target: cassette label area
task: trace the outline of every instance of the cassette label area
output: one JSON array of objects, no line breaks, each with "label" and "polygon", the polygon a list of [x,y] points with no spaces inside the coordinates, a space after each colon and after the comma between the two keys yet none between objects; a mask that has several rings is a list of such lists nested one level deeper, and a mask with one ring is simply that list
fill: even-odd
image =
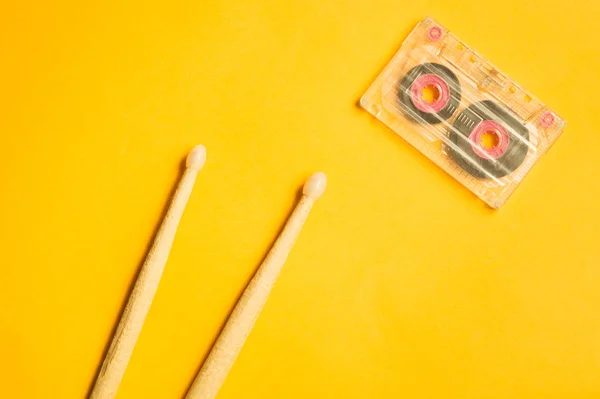
[{"label": "cassette label area", "polygon": [[362,106],[427,156],[493,208],[500,208],[530,169],[557,139],[566,125],[566,121],[434,20],[427,18],[419,23],[404,42],[401,48],[360,100]]}]

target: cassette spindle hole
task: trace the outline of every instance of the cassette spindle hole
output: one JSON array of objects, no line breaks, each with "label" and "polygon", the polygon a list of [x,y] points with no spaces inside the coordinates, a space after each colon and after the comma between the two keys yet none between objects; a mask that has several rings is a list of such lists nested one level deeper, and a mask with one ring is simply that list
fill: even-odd
[{"label": "cassette spindle hole", "polygon": [[419,123],[437,124],[450,118],[460,105],[461,93],[461,88],[459,80],[453,72],[445,66],[437,63],[423,63],[415,66],[406,73],[400,82],[397,93],[399,104],[404,114],[410,119]]},{"label": "cassette spindle hole", "polygon": [[411,96],[413,104],[421,111],[426,112],[439,112],[447,105],[450,100],[450,88],[447,82],[441,77],[435,74],[427,73],[420,76],[413,82],[411,90]]},{"label": "cassette spindle hole", "polygon": [[431,104],[439,100],[441,93],[442,89],[440,85],[435,84],[431,84],[426,86],[421,90],[421,97],[424,102]]},{"label": "cassette spindle hole", "polygon": [[489,130],[482,134],[480,140],[482,141],[479,143],[484,149],[488,150],[492,150],[500,145],[501,137],[497,131]]},{"label": "cassette spindle hole", "polygon": [[488,158],[497,159],[505,154],[509,146],[510,138],[506,129],[498,122],[491,120],[485,120],[474,128],[470,136],[471,146],[476,155],[482,158]]}]

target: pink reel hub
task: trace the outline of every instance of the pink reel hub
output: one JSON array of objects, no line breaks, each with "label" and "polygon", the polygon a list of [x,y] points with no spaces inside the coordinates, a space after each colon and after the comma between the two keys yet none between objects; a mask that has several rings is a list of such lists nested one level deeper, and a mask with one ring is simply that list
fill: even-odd
[{"label": "pink reel hub", "polygon": [[[418,77],[413,83],[411,89],[411,99],[413,103],[420,111],[427,112],[440,112],[448,103],[450,99],[450,89],[446,81],[439,76],[434,74],[425,74]],[[427,87],[432,87],[437,91],[437,95],[431,103],[423,99],[423,92]]]},{"label": "pink reel hub", "polygon": [[[483,158],[490,158],[497,159],[504,155],[506,152],[510,142],[510,137],[505,128],[498,122],[491,120],[485,120],[477,125],[469,137],[473,151],[479,156]],[[483,137],[487,134],[494,135],[497,141],[492,147],[489,148],[483,145]]]}]

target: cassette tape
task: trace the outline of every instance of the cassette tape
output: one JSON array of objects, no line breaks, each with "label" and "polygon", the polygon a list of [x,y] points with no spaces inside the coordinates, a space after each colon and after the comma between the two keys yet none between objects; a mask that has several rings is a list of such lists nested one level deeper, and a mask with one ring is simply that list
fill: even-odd
[{"label": "cassette tape", "polygon": [[391,61],[359,101],[363,107],[428,157],[493,208],[500,209],[530,169],[557,139],[566,125],[566,121],[446,29],[428,17],[415,27]]}]

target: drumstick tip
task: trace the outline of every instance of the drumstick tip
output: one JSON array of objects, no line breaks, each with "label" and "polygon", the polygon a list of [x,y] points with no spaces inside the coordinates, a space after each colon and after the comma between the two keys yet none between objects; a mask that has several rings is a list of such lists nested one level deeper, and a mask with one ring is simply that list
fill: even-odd
[{"label": "drumstick tip", "polygon": [[189,154],[186,161],[186,167],[193,170],[197,172],[202,169],[205,163],[206,159],[206,148],[202,145],[196,145]]},{"label": "drumstick tip", "polygon": [[310,177],[305,184],[303,188],[303,194],[315,200],[321,197],[325,190],[327,181],[326,176],[323,172],[317,172]]}]

